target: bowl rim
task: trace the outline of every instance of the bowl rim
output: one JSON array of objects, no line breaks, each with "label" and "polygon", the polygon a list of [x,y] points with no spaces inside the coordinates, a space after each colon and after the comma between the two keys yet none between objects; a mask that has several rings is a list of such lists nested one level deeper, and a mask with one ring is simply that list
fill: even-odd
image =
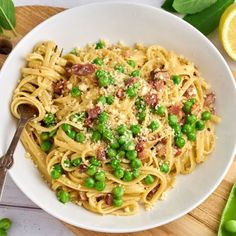
[{"label": "bowl rim", "polygon": [[[42,203],[35,198],[33,194],[29,192],[25,192],[22,190],[20,181],[14,177],[14,171],[10,170],[9,171],[10,176],[21,191],[31,200],[42,209],[46,212],[60,220],[66,223],[85,229],[99,232],[114,233],[126,233],[137,232],[150,229],[156,227],[169,223],[183,216],[194,209],[209,197],[215,190],[221,182],[225,176],[229,169],[234,159],[234,156],[236,152],[236,141],[234,147],[232,151],[230,156],[229,161],[221,175],[215,182],[215,183],[208,192],[192,205],[177,215],[161,222],[124,230],[120,229],[119,230],[106,227],[102,227],[91,225],[81,225],[79,222],[75,224],[75,222],[71,219],[65,218],[61,215],[57,214],[51,209],[46,209]],[[158,13],[160,11],[168,17],[171,17],[177,21],[184,25],[204,39],[205,43],[209,45],[212,51],[214,51],[221,61],[221,62],[225,67],[225,71],[229,76],[233,82],[235,95],[236,93],[236,84],[232,73],[228,65],[223,57],[218,50],[208,38],[191,25],[175,15],[165,11],[163,9],[145,4],[129,2],[117,1],[111,2],[100,2],[90,3],[78,6],[73,8],[67,9],[52,16],[47,19],[38,25],[25,35],[16,46],[13,51],[22,45],[26,39],[30,38],[32,34],[33,34],[45,26],[49,23],[55,21],[59,15],[65,15],[72,11],[76,11],[77,9],[100,6],[103,5],[116,6],[137,6],[148,9],[154,10]],[[13,54],[11,53],[6,60],[3,65],[1,71],[5,71],[8,66],[8,63],[12,60]]]}]

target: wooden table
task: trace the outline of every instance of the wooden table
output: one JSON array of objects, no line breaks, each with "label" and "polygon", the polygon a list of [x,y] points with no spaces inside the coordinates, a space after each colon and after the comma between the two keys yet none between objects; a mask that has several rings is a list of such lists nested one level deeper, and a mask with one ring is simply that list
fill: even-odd
[{"label": "wooden table", "polygon": [[[224,206],[233,183],[236,182],[236,162],[235,160],[227,175],[215,192],[203,203],[198,207],[183,217],[169,224],[143,232],[136,233],[122,234],[123,235],[148,236],[153,235],[164,236],[168,235],[183,236],[211,236],[216,235],[217,230],[221,213]],[[21,224],[24,224],[24,230],[18,225],[12,227],[18,227],[18,231],[14,231],[16,236],[20,235],[24,235],[28,232],[30,233],[26,235],[53,235],[68,236],[72,234],[65,230],[57,220],[45,213],[30,201],[21,193],[17,189],[12,183],[10,179],[8,179],[6,189],[3,200],[0,205],[0,216],[10,216],[17,224],[19,216],[21,219]],[[62,11],[62,9],[45,7],[21,7],[17,9],[17,30],[19,33],[19,37],[15,40],[15,44],[25,34],[38,24],[50,16]],[[91,236],[112,235],[110,234],[98,233],[76,228],[67,224],[65,224],[68,229],[76,235],[85,236]],[[2,55],[0,58],[0,64],[6,59]],[[38,218],[40,218],[41,222],[38,222]]]}]

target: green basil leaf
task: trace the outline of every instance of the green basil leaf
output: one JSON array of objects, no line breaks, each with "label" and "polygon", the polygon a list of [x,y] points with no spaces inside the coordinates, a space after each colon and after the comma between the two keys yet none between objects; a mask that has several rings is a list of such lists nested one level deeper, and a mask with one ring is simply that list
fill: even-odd
[{"label": "green basil leaf", "polygon": [[173,7],[172,5],[174,1],[175,0],[166,0],[161,7],[162,8],[167,11],[172,12],[176,12],[176,11]]},{"label": "green basil leaf", "polygon": [[216,2],[218,0],[174,0],[173,4],[173,8],[178,12],[184,14],[193,14],[199,12],[200,12],[206,8],[207,8]]},{"label": "green basil leaf", "polygon": [[199,13],[198,13],[191,15],[186,15],[183,19],[192,25],[200,31],[205,35],[207,35],[213,31],[218,27],[221,16],[227,7],[233,3],[234,3],[234,0],[217,0],[217,2],[211,6]]},{"label": "green basil leaf", "polygon": [[16,20],[15,12],[15,8],[13,3],[12,0],[0,0],[0,24],[2,27],[3,28],[7,30],[13,30],[15,33]]}]

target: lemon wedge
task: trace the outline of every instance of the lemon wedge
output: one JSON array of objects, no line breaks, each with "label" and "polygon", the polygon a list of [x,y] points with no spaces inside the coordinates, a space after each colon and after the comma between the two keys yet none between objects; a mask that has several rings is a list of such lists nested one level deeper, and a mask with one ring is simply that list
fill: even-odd
[{"label": "lemon wedge", "polygon": [[236,3],[234,3],[227,8],[223,14],[220,20],[219,29],[219,33],[222,44],[225,50],[230,57],[234,60],[236,60]]}]

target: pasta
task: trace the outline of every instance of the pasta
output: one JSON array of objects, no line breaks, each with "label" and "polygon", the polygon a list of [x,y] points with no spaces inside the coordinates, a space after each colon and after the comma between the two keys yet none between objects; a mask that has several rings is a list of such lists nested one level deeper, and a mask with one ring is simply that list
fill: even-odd
[{"label": "pasta", "polygon": [[141,204],[147,209],[153,207],[157,200],[164,198],[166,192],[173,187],[177,175],[191,173],[198,164],[205,161],[214,148],[215,142],[215,124],[221,120],[215,114],[214,105],[215,95],[210,90],[210,86],[203,78],[195,65],[184,57],[168,51],[158,45],[146,46],[139,44],[129,47],[120,43],[111,45],[100,40],[97,44],[89,45],[81,49],[77,48],[63,56],[56,43],[49,41],[38,43],[26,58],[26,65],[21,71],[22,77],[14,92],[11,108],[13,115],[19,119],[18,106],[23,103],[31,104],[39,109],[39,115],[34,120],[30,121],[23,132],[21,139],[24,146],[42,175],[62,203],[70,201],[98,214],[130,215],[138,213]]}]

